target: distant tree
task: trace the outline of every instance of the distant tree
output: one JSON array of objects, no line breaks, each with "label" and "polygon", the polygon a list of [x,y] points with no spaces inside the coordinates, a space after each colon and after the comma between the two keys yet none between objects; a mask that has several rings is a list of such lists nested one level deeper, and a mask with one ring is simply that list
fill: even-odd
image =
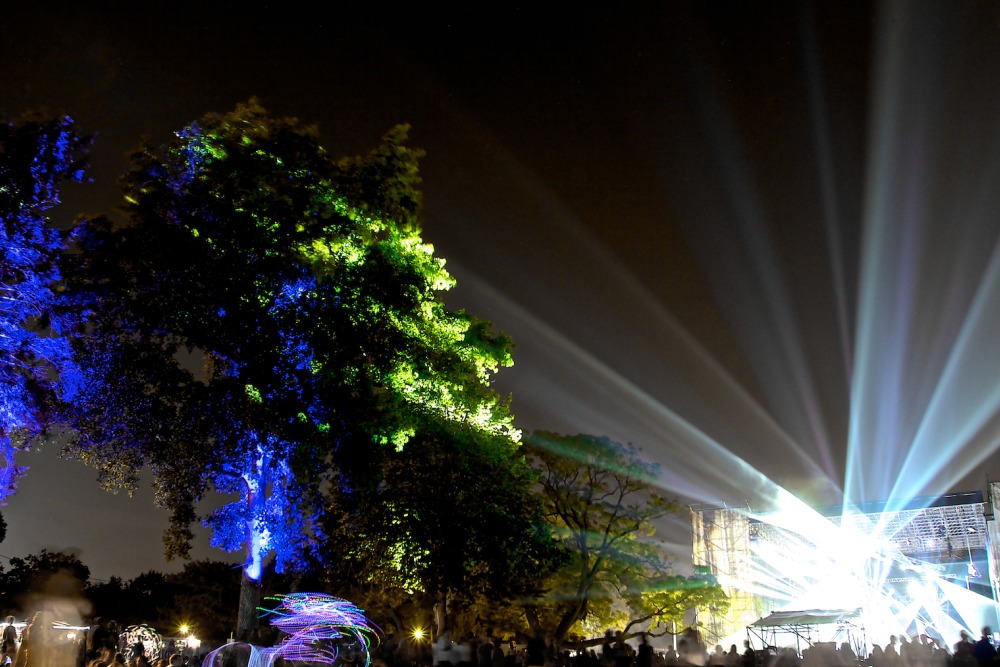
[{"label": "distant tree", "polygon": [[90,570],[75,553],[68,551],[51,551],[44,549],[37,553],[23,557],[11,557],[7,571],[0,573],[0,602],[5,614],[22,614],[44,608],[49,609],[64,617],[57,619],[67,622],[79,621],[89,610],[84,594],[84,588],[90,577]]},{"label": "distant tree", "polygon": [[92,603],[92,616],[107,619],[112,619],[125,625],[133,623],[132,605],[125,582],[121,577],[112,576],[107,580],[89,581],[85,589],[86,596]]},{"label": "distant tree", "polygon": [[240,570],[231,564],[218,561],[200,560],[186,563],[181,571],[167,574],[152,570],[142,573],[127,582],[118,577],[111,577],[108,581],[92,582],[86,587],[86,595],[93,604],[93,615],[115,620],[121,625],[147,624],[155,628],[164,636],[177,636],[181,626],[185,625],[207,644],[222,644],[233,630],[239,595]]},{"label": "distant tree", "polygon": [[147,570],[126,582],[124,595],[119,602],[119,609],[114,612],[105,609],[102,615],[107,618],[113,618],[123,625],[149,624],[154,627],[161,627],[161,612],[170,608],[174,590],[165,573],[154,570]]},{"label": "distant tree", "polygon": [[7,524],[5,519],[0,512],[0,544],[4,541],[6,537],[7,528]]},{"label": "distant tree", "polygon": [[68,341],[59,335],[68,330],[70,313],[56,315],[53,311],[60,279],[60,259],[66,248],[66,233],[55,226],[46,214],[59,203],[59,186],[66,181],[81,181],[88,140],[78,136],[70,119],[30,119],[0,124],[0,505],[15,490],[16,480],[24,470],[15,464],[15,449],[27,446],[48,424],[46,407],[56,395],[71,399],[77,386]]},{"label": "distant tree", "polygon": [[134,488],[142,465],[152,468],[157,501],[171,510],[171,527],[165,537],[168,556],[187,556],[196,503],[211,489],[240,496],[206,518],[216,547],[247,551],[237,636],[246,638],[256,624],[256,606],[265,557],[274,553],[279,571],[299,566],[321,538],[322,491],[332,469],[344,485],[369,475],[372,450],[402,448],[417,432],[426,414],[508,438],[515,434],[505,402],[488,387],[491,374],[510,362],[509,341],[475,318],[446,310],[439,294],[454,282],[419,234],[418,152],[405,147],[406,128],[395,128],[369,156],[333,162],[318,144],[315,132],[292,119],[273,119],[253,101],[226,115],[210,115],[184,129],[163,148],[141,150],[125,179],[127,224],[118,228],[106,219],[87,220],[78,236],[80,249],[69,292],[89,315],[76,343],[88,382],[72,417],[80,433],[75,451],[98,468],[105,486]]},{"label": "distant tree", "polygon": [[241,570],[230,563],[207,560],[189,561],[180,572],[169,574],[165,577],[173,589],[173,599],[169,607],[159,606],[161,613],[156,625],[169,634],[175,634],[181,625],[186,625],[205,643],[218,645],[225,642],[236,623],[236,611],[238,607]]},{"label": "distant tree", "polygon": [[456,619],[470,619],[459,610],[476,608],[472,620],[499,617],[500,608],[518,605],[523,598],[540,594],[540,582],[561,563],[561,555],[542,520],[538,497],[531,493],[536,476],[509,439],[485,437],[471,429],[441,425],[422,428],[401,451],[385,450],[378,455],[381,467],[376,485],[336,496],[325,526],[329,547],[335,554],[327,571],[338,590],[350,585],[358,602],[383,617],[392,618],[397,627],[406,627],[406,617],[424,616],[433,609],[437,634],[451,628],[458,634],[485,630],[481,627],[452,627]]},{"label": "distant tree", "polygon": [[583,636],[591,635],[578,625],[591,618],[595,629],[618,626],[627,633],[650,623],[650,635],[663,634],[671,620],[682,625],[685,611],[698,606],[725,604],[725,595],[715,578],[701,571],[687,577],[676,573],[668,557],[651,539],[655,521],[681,508],[676,502],[667,500],[655,491],[658,466],[642,459],[640,452],[633,444],[622,444],[605,437],[586,435],[568,436],[538,431],[525,439],[525,454],[538,469],[545,516],[554,528],[556,539],[572,557],[569,563],[551,578],[549,593],[527,608],[528,623],[561,640],[574,628]]}]

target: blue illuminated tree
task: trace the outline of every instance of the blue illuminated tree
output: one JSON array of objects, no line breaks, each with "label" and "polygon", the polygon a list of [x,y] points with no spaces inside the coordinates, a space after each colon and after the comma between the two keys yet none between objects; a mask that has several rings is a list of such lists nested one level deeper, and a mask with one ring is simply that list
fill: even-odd
[{"label": "blue illuminated tree", "polygon": [[405,146],[406,128],[396,128],[366,157],[333,161],[318,144],[316,132],[292,119],[273,119],[253,101],[226,115],[210,115],[180,131],[165,147],[140,151],[124,181],[127,224],[118,227],[105,218],[86,221],[79,236],[80,252],[71,279],[71,295],[89,314],[75,342],[87,378],[85,399],[77,402],[73,418],[81,434],[75,445],[83,458],[98,468],[105,486],[133,488],[143,465],[152,468],[157,501],[171,511],[171,527],[165,537],[168,556],[187,555],[197,503],[212,489],[240,496],[206,518],[216,547],[247,550],[238,634],[245,637],[256,622],[254,591],[264,558],[273,552],[279,572],[296,564],[322,537],[318,520],[333,471],[346,485],[368,473],[367,459],[377,447],[400,448],[432,416],[508,438],[514,434],[506,403],[488,387],[491,374],[510,361],[508,340],[477,319],[445,308],[439,294],[454,282],[420,235],[417,152]]},{"label": "blue illuminated tree", "polygon": [[15,449],[26,446],[48,426],[48,407],[56,397],[71,399],[78,384],[67,339],[61,336],[70,325],[70,312],[55,313],[60,278],[60,259],[66,248],[66,232],[54,225],[46,213],[59,203],[59,187],[65,181],[82,181],[87,140],[78,136],[69,118],[35,119],[0,124],[0,459],[0,504],[12,492],[23,469],[15,464]]}]

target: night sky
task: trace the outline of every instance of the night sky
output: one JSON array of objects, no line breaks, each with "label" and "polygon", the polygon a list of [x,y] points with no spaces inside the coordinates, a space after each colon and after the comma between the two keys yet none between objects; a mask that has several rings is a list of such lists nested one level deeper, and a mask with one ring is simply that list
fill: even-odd
[{"label": "night sky", "polygon": [[[156,144],[208,111],[226,111],[254,95],[272,112],[316,123],[332,156],[365,152],[394,124],[410,123],[412,144],[424,149],[425,236],[459,282],[446,301],[492,321],[515,340],[515,367],[498,374],[497,389],[510,394],[520,428],[603,435],[635,443],[662,465],[662,486],[688,502],[762,504],[775,495],[769,480],[813,502],[839,502],[844,488],[858,501],[984,488],[988,474],[999,479],[1000,391],[998,241],[1000,202],[1000,6],[991,3],[687,2],[642,4],[632,9],[464,5],[459,9],[336,8],[320,12],[291,2],[227,11],[172,4],[108,14],[77,3],[69,9],[20,7],[0,17],[0,113],[42,109],[72,114],[82,131],[95,133],[90,184],[68,190],[54,218],[114,209],[127,153],[144,137]],[[154,509],[148,489],[134,499],[100,493],[91,470],[44,450],[23,455],[31,469],[4,511],[9,531],[0,553],[9,557],[47,548],[76,547],[97,578],[165,568],[159,538],[167,513]],[[683,553],[688,535],[682,522],[663,538]],[[220,557],[201,536],[196,557]]]}]

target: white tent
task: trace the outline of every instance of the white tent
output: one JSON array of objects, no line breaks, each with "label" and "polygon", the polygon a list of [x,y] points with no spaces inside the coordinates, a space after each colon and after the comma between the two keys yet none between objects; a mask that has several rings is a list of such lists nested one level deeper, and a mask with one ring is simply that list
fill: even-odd
[{"label": "white tent", "polygon": [[776,611],[748,626],[748,637],[757,636],[764,647],[772,646],[779,647],[779,636],[794,637],[796,650],[801,654],[803,641],[807,648],[817,642],[849,642],[856,654],[864,651],[866,645],[863,627],[860,623],[861,609]]}]

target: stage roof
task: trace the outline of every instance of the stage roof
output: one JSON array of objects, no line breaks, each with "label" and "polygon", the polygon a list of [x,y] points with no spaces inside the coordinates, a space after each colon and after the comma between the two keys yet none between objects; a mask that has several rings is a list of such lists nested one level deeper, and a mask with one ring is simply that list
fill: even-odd
[{"label": "stage roof", "polygon": [[851,610],[811,610],[789,611],[777,611],[751,624],[756,627],[775,627],[795,625],[819,625],[836,623],[857,618],[860,616],[861,609]]}]

